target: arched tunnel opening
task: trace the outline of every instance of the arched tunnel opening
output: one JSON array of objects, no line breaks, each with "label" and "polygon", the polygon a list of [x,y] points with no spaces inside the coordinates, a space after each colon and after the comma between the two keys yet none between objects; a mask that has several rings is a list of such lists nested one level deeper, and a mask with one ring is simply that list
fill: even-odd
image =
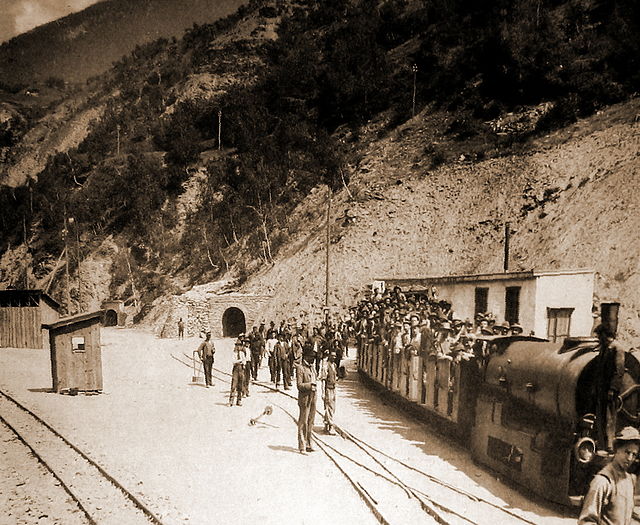
[{"label": "arched tunnel opening", "polygon": [[241,333],[246,332],[246,321],[244,313],[239,308],[231,307],[224,312],[222,319],[223,337],[236,337]]},{"label": "arched tunnel opening", "polygon": [[115,310],[110,309],[105,312],[104,321],[104,325],[107,326],[117,326],[118,321],[117,314]]}]

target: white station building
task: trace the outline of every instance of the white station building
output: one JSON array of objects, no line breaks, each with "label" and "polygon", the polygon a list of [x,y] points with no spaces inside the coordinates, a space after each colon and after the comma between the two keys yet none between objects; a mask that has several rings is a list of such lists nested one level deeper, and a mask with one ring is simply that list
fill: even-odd
[{"label": "white station building", "polygon": [[473,320],[476,314],[490,312],[495,316],[497,324],[506,321],[522,325],[525,335],[531,334],[554,341],[560,341],[568,336],[590,336],[594,320],[592,313],[595,275],[593,270],[579,269],[577,270],[540,271],[535,270],[499,273],[399,279],[399,278],[377,280],[373,284],[374,288],[391,289],[399,285],[404,292],[424,292],[436,286],[439,300],[445,300],[451,303],[456,318]]}]

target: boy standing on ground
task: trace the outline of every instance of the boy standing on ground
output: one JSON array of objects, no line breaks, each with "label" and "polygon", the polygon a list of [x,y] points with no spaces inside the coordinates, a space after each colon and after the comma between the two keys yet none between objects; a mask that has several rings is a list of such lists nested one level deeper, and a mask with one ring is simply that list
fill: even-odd
[{"label": "boy standing on ground", "polygon": [[313,425],[315,417],[316,401],[317,376],[314,364],[315,360],[315,353],[312,347],[306,347],[303,356],[302,362],[297,368],[296,376],[297,380],[299,413],[298,422],[298,444],[300,453],[305,454],[314,450],[311,444],[311,438],[313,430]]},{"label": "boy standing on ground", "polygon": [[634,492],[636,480],[636,475],[628,472],[636,460],[640,451],[640,432],[632,427],[625,427],[616,436],[613,442],[614,454],[612,461],[604,467],[594,476],[584,500],[582,509],[578,521],[579,525],[595,524],[602,525],[630,525],[634,507]]},{"label": "boy standing on ground", "polygon": [[323,398],[325,410],[324,418],[325,432],[331,435],[335,434],[333,427],[333,420],[335,412],[335,408],[336,398],[335,389],[338,378],[337,374],[336,357],[336,353],[332,351],[324,368],[323,376],[324,381]]},{"label": "boy standing on ground", "polygon": [[285,336],[282,334],[278,336],[278,341],[275,346],[274,350],[276,361],[276,370],[275,385],[277,389],[279,386],[281,376],[284,389],[287,390],[291,387],[291,375],[289,369],[289,355],[287,342],[285,340]]}]

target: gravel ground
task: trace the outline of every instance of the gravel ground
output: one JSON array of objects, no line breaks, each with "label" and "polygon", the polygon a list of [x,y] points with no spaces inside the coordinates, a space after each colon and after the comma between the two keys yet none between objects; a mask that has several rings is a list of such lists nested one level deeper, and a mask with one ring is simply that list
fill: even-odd
[{"label": "gravel ground", "polygon": [[[106,328],[102,330],[104,393],[98,396],[67,396],[50,393],[51,380],[48,351],[3,348],[0,352],[0,387],[17,397],[95,459],[167,523],[257,523],[266,524],[377,523],[373,516],[326,456],[319,451],[304,457],[297,452],[295,424],[275,403],[295,412],[295,402],[255,385],[242,407],[227,407],[228,384],[219,380],[209,389],[191,383],[193,371],[183,364],[200,343],[198,337],[183,340],[159,339],[148,333],[131,329]],[[510,508],[539,525],[576,523],[574,517],[532,502],[473,463],[469,453],[389,406],[358,382],[354,372],[339,385],[336,422],[377,447],[462,488]],[[216,367],[230,372],[231,339],[216,341]],[[258,416],[270,402],[274,404],[273,415],[260,419],[265,423],[250,427],[248,419]],[[28,485],[20,488],[25,502],[40,490]],[[27,510],[16,505],[14,515],[23,515]],[[260,379],[269,379],[266,367],[260,371]],[[316,429],[321,428],[321,418],[316,418]],[[445,503],[458,505],[459,498]],[[73,523],[61,517],[59,523]]]},{"label": "gravel ground", "polygon": [[84,514],[59,483],[7,426],[0,423],[0,525],[36,524],[41,525],[84,525],[88,523]]}]

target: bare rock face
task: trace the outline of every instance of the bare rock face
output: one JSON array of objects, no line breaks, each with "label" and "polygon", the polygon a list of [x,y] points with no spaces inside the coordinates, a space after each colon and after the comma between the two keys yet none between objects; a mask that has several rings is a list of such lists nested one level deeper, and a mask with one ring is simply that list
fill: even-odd
[{"label": "bare rock face", "polygon": [[[597,273],[595,302],[615,300],[621,302],[620,337],[633,344],[640,334],[640,275],[637,271],[640,254],[640,216],[633,211],[640,208],[640,181],[638,177],[640,134],[633,116],[638,113],[639,101],[619,105],[536,142],[527,154],[491,159],[481,162],[444,165],[427,173],[416,173],[412,162],[424,147],[420,132],[412,133],[400,141],[394,136],[371,143],[359,166],[367,167],[352,174],[349,193],[342,191],[333,201],[329,307],[341,314],[375,278],[458,274],[502,271],[504,222],[511,222],[511,269],[562,269],[591,268]],[[272,266],[248,280],[244,288],[253,292],[274,291],[267,317],[286,318],[292,315],[321,317],[325,291],[324,221],[321,212],[326,209],[326,191],[312,193],[291,218],[291,227],[310,210],[319,211],[312,236],[304,227],[291,239],[288,249]],[[344,221],[345,211],[357,220]],[[371,198],[372,193],[384,198]]]}]

